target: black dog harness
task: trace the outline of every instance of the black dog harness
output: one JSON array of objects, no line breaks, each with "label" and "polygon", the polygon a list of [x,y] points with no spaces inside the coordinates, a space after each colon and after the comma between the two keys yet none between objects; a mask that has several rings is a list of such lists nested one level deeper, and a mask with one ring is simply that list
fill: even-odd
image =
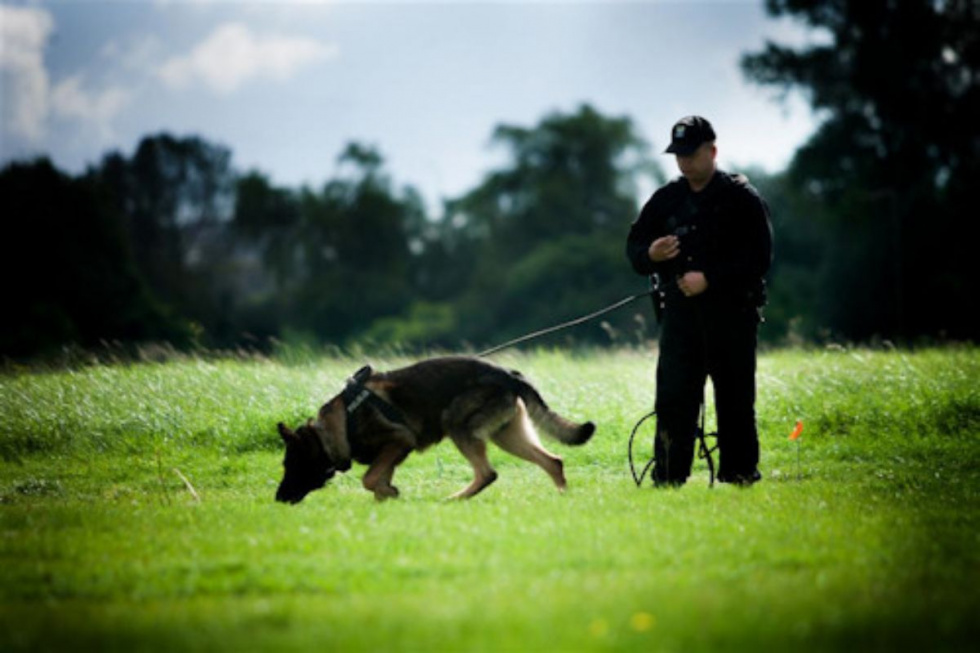
[{"label": "black dog harness", "polygon": [[356,418],[360,408],[366,405],[376,408],[389,421],[405,427],[410,431],[412,430],[402,412],[394,406],[366,387],[365,382],[370,378],[372,371],[370,366],[364,366],[355,373],[347,382],[345,389],[341,394],[341,398],[344,404],[347,422],[347,433],[353,433],[356,427]]}]

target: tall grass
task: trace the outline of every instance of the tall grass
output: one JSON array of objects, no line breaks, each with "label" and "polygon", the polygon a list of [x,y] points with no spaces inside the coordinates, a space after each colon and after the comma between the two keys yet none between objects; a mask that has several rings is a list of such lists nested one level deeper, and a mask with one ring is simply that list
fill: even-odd
[{"label": "tall grass", "polygon": [[[448,443],[408,460],[395,477],[403,498],[378,505],[360,486],[357,467],[295,507],[273,503],[281,451],[274,423],[305,420],[364,360],[343,357],[233,360],[180,359],[165,363],[90,366],[63,372],[8,374],[0,379],[0,649],[199,650],[539,650],[898,649],[967,650],[977,637],[980,458],[980,351],[954,348],[917,351],[778,351],[760,357],[758,412],[766,480],[752,488],[710,487],[703,462],[688,485],[678,490],[635,489],[626,466],[626,438],[653,401],[655,353],[639,351],[503,353],[495,360],[524,372],[559,412],[599,424],[597,436],[581,449],[545,443],[565,458],[570,490],[560,496],[541,470],[492,449],[500,480],[479,497],[462,504],[442,500],[470,480],[469,466]],[[799,445],[786,439],[797,419],[806,424]],[[404,364],[404,357],[367,360],[380,369]],[[640,453],[649,454],[651,427],[638,435]]]}]

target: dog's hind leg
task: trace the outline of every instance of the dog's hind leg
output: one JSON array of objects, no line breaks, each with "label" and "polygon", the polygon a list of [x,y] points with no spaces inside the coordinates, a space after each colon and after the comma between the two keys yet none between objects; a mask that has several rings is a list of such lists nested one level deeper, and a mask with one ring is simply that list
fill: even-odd
[{"label": "dog's hind leg", "polygon": [[564,491],[567,485],[563,470],[563,462],[561,458],[549,452],[541,445],[540,441],[529,420],[524,402],[519,397],[516,401],[516,413],[513,419],[499,431],[492,436],[493,442],[509,453],[540,466],[552,479],[559,491]]},{"label": "dog's hind leg", "polygon": [[456,446],[472,465],[475,476],[473,482],[467,487],[451,496],[452,499],[471,497],[483,490],[497,479],[497,474],[490,464],[486,456],[486,441],[513,418],[514,411],[513,407],[514,395],[491,385],[471,389],[455,398],[443,414],[443,425]]},{"label": "dog's hind leg", "polygon": [[399,496],[399,490],[391,484],[395,468],[408,456],[412,449],[406,445],[392,442],[384,446],[378,456],[371,463],[362,480],[363,487],[374,493],[376,499],[380,501]]},{"label": "dog's hind leg", "polygon": [[470,485],[449,497],[451,499],[464,499],[474,496],[494,482],[497,478],[497,472],[493,469],[486,456],[486,444],[483,440],[467,435],[461,436],[452,436],[452,440],[459,450],[470,463],[474,471],[474,479]]}]

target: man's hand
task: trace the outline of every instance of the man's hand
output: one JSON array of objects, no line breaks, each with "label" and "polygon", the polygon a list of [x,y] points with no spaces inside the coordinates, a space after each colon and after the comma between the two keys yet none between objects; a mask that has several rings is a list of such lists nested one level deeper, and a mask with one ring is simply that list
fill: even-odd
[{"label": "man's hand", "polygon": [[651,261],[658,263],[672,259],[679,255],[680,251],[680,243],[677,236],[669,235],[657,239],[652,242],[648,250],[648,255]]},{"label": "man's hand", "polygon": [[708,284],[707,280],[702,272],[694,271],[685,273],[677,282],[679,288],[684,295],[688,297],[694,297],[704,292],[708,288]]}]

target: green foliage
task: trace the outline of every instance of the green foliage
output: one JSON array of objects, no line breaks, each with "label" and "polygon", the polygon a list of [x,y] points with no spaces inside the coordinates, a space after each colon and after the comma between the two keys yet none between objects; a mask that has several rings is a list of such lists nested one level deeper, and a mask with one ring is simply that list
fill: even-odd
[{"label": "green foliage", "polygon": [[[90,171],[88,176],[106,192],[123,221],[129,244],[141,276],[147,283],[155,298],[175,313],[200,324],[218,342],[226,341],[228,334],[222,321],[230,308],[228,299],[234,279],[229,243],[224,236],[224,225],[230,217],[235,188],[230,149],[194,137],[178,138],[164,133],[143,138],[130,159],[116,153],[106,156],[101,166]],[[65,221],[72,219],[69,214],[57,217]]]},{"label": "green foliage", "polygon": [[338,159],[338,175],[318,192],[305,188],[299,194],[272,187],[264,177],[254,172],[242,180],[234,225],[245,238],[257,248],[272,279],[252,294],[255,302],[273,316],[273,332],[298,330],[313,334],[322,342],[343,342],[354,334],[365,330],[374,321],[402,313],[418,295],[413,283],[418,276],[418,262],[411,249],[420,239],[425,220],[421,199],[411,188],[397,194],[383,168],[383,157],[374,149],[351,143]]},{"label": "green foliage", "polygon": [[[830,3],[819,0],[768,0],[767,8],[774,17],[791,16],[818,30],[822,37],[796,49],[769,43],[763,51],[743,56],[742,68],[754,81],[786,90],[799,87],[826,119],[811,140],[798,151],[787,174],[794,193],[808,204],[792,212],[793,221],[820,224],[822,235],[810,243],[822,254],[823,264],[810,267],[819,286],[810,314],[844,338],[866,340],[875,335],[894,338],[943,335],[972,339],[977,337],[977,322],[969,308],[978,291],[971,247],[980,233],[972,208],[972,186],[978,174],[980,139],[974,126],[980,107],[980,20],[973,2],[858,0]],[[920,244],[931,237],[942,242],[936,251],[924,255]]]},{"label": "green foliage", "polygon": [[[968,649],[975,640],[977,500],[980,354],[973,348],[916,351],[778,351],[760,358],[759,409],[765,480],[751,489],[709,487],[703,462],[688,485],[679,490],[634,489],[625,464],[626,436],[653,400],[654,355],[644,352],[502,354],[498,362],[523,371],[564,415],[597,421],[598,435],[584,448],[549,447],[564,456],[570,489],[560,496],[540,469],[492,449],[499,482],[471,502],[446,504],[443,498],[469,481],[468,465],[448,443],[409,458],[395,477],[403,498],[378,505],[360,486],[357,467],[296,507],[273,503],[280,458],[276,421],[302,421],[364,361],[351,358],[208,360],[180,357],[166,364],[116,365],[0,377],[4,461],[0,464],[0,648],[6,651],[63,649],[198,650],[575,650],[823,650]],[[786,439],[797,418],[806,424],[798,447]],[[368,359],[381,369],[402,364],[404,359]]]},{"label": "green foliage", "polygon": [[[547,115],[534,129],[499,125],[494,140],[508,149],[511,160],[464,197],[449,203],[443,223],[449,243],[457,243],[462,255],[454,260],[461,277],[470,280],[460,290],[460,313],[472,319],[460,321],[461,336],[469,341],[488,342],[544,327],[589,312],[624,296],[640,284],[624,262],[623,248],[627,223],[638,213],[633,185],[640,175],[660,172],[648,158],[647,148],[628,118],[606,118],[585,104],[576,113]],[[591,342],[608,342],[608,336],[597,326],[577,332],[572,337]],[[628,327],[630,316],[622,315],[611,317],[620,331]]]},{"label": "green foliage", "polygon": [[45,354],[69,342],[92,348],[104,340],[169,340],[179,343],[189,341],[189,329],[157,302],[139,273],[133,253],[126,238],[123,218],[106,200],[104,189],[86,179],[73,179],[57,171],[47,159],[28,164],[11,164],[0,175],[0,198],[3,208],[3,235],[0,239],[0,274],[3,278],[7,311],[0,333],[0,351],[4,355],[23,356]]},{"label": "green foliage", "polygon": [[380,346],[393,343],[412,348],[422,348],[442,343],[451,343],[455,341],[459,330],[459,321],[454,307],[450,305],[425,302],[418,302],[411,305],[406,316],[381,318],[373,322],[361,339],[365,344],[370,343]]}]

